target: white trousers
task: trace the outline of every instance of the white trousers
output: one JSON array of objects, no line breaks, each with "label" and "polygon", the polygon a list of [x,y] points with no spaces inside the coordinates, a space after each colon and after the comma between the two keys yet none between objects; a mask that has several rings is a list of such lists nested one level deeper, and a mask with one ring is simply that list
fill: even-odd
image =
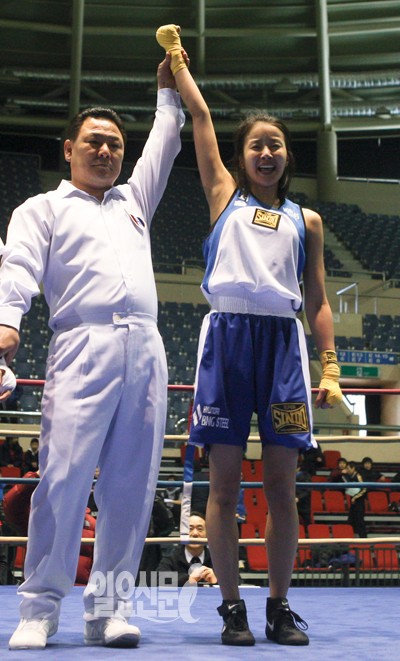
[{"label": "white trousers", "polygon": [[[22,598],[20,607],[21,617],[58,620],[61,599],[70,591],[75,579],[85,510],[96,466],[100,467],[100,475],[95,488],[95,497],[98,507],[93,572],[114,576],[114,584],[123,571],[136,576],[149,523],[158,476],[165,428],[168,378],[165,351],[155,321],[138,318],[138,322],[125,325],[89,325],[55,333],[50,344],[46,380],[42,403],[42,421],[39,450],[41,479],[32,497],[28,535],[29,539],[25,567],[25,582],[17,589]],[[89,580],[84,595],[85,619],[92,619],[96,612],[96,585]],[[120,597],[115,593],[116,608]]]}]

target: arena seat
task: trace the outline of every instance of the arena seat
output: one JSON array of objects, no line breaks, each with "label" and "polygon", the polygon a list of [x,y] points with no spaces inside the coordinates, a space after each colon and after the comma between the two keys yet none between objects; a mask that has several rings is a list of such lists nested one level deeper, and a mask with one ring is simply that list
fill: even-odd
[{"label": "arena seat", "polygon": [[331,529],[333,538],[354,538],[354,532],[353,528],[350,524],[342,523],[338,523],[336,524],[332,524]]},{"label": "arena seat", "polygon": [[388,543],[382,546],[378,544],[374,547],[374,558],[375,564],[377,569],[382,569],[388,571],[396,571],[400,568],[399,561],[399,554],[395,544]]},{"label": "arena seat", "polygon": [[328,469],[333,469],[337,467],[337,463],[338,461],[341,457],[341,452],[338,450],[325,450],[323,451],[324,461],[324,467]]},{"label": "arena seat", "polygon": [[268,561],[266,551],[264,545],[256,546],[248,546],[247,549],[248,566],[250,571],[267,571],[268,567]]},{"label": "arena seat", "polygon": [[374,513],[378,513],[388,512],[388,499],[387,494],[383,491],[369,491],[367,494],[367,507],[370,512]]},{"label": "arena seat", "polygon": [[320,523],[313,524],[308,524],[308,538],[330,538],[331,536],[330,526],[328,524]]},{"label": "arena seat", "polygon": [[325,490],[324,495],[325,508],[326,512],[335,513],[340,513],[346,511],[346,503],[343,492],[339,490]]},{"label": "arena seat", "polygon": [[17,477],[21,477],[21,470],[19,467],[11,466],[1,466],[0,470],[1,472],[1,476],[6,478]]},{"label": "arena seat", "polygon": [[322,491],[318,489],[317,491],[316,489],[311,491],[311,511],[312,515],[326,511],[325,510],[325,508]]}]

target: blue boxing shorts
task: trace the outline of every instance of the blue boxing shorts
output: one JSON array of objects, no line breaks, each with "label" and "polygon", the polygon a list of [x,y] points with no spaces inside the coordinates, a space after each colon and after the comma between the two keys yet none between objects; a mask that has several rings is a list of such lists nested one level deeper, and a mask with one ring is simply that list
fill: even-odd
[{"label": "blue boxing shorts", "polygon": [[306,450],[316,445],[312,438],[311,388],[308,357],[304,330],[301,322],[294,317],[270,316],[212,311],[204,318],[200,336],[192,421],[189,440],[190,445],[208,446],[214,443],[241,446],[246,449],[253,412],[257,413],[259,431],[262,444],[274,444]]}]

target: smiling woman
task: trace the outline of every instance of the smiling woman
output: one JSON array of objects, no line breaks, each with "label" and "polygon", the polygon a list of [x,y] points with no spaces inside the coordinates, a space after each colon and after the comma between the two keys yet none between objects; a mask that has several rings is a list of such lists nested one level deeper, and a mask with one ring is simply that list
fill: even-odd
[{"label": "smiling woman", "polygon": [[189,445],[209,446],[210,492],[207,508],[207,530],[213,565],[221,588],[223,603],[217,610],[223,618],[222,644],[254,646],[255,640],[249,628],[245,603],[240,597],[237,581],[238,554],[236,512],[243,453],[246,447],[253,412],[257,411],[264,463],[263,476],[265,494],[269,505],[266,533],[269,568],[270,596],[267,601],[267,638],[286,645],[308,645],[308,636],[299,628],[304,622],[289,609],[287,597],[297,547],[298,519],[295,501],[296,471],[299,451],[313,447],[310,379],[304,330],[295,315],[302,305],[301,277],[304,283],[307,318],[321,357],[323,375],[315,405],[324,408],[340,402],[339,373],[335,351],[332,314],[325,290],[324,278],[322,221],[317,213],[293,203],[286,196],[293,171],[293,161],[288,130],[282,122],[268,115],[251,115],[240,124],[234,136],[233,175],[223,164],[210,111],[199,89],[185,64],[185,52],[181,47],[179,26],[169,25],[157,31],[158,42],[172,55],[173,68],[178,89],[191,115],[198,168],[210,211],[211,230],[204,243],[205,273],[201,288],[212,309],[203,320],[199,344],[196,385]]}]

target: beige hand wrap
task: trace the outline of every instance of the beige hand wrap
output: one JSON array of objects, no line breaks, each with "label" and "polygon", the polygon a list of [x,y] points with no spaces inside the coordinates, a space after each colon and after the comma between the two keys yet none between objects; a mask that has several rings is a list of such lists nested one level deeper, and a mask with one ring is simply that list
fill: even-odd
[{"label": "beige hand wrap", "polygon": [[334,406],[340,403],[343,397],[339,384],[340,372],[340,368],[338,364],[336,352],[331,350],[327,350],[320,353],[320,359],[322,366],[322,377],[318,388],[327,390],[326,401],[329,405]]},{"label": "beige hand wrap", "polygon": [[161,47],[171,54],[171,69],[173,76],[178,71],[187,66],[182,55],[182,48],[180,38],[180,26],[169,24],[160,27],[156,33],[156,38]]}]

